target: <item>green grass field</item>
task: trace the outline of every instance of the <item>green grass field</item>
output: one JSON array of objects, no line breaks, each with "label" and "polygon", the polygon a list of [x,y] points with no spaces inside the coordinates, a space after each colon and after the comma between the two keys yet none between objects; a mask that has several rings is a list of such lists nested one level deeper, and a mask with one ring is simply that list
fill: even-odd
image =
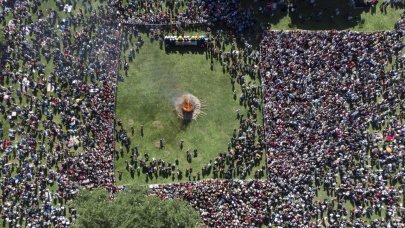
[{"label": "green grass field", "polygon": [[[118,86],[118,91],[116,117],[122,120],[123,124],[130,133],[130,127],[134,127],[136,133],[132,139],[132,148],[138,143],[141,156],[148,152],[150,158],[162,159],[168,162],[174,163],[175,159],[179,159],[179,167],[183,170],[190,167],[199,172],[202,167],[221,152],[226,152],[234,128],[239,128],[239,122],[236,118],[236,111],[239,107],[238,102],[233,99],[232,87],[230,81],[229,74],[223,73],[222,66],[216,63],[212,71],[210,62],[206,57],[205,53],[185,53],[181,54],[167,53],[159,47],[157,42],[152,43],[145,35],[145,45],[140,49],[140,53],[136,55],[134,62],[130,64],[128,75]],[[202,100],[204,115],[187,125],[176,115],[174,101],[176,97],[180,96],[185,93],[190,93]],[[119,159],[116,163],[116,171],[124,171],[123,180],[117,183],[145,183],[145,175],[141,173],[140,177],[131,178],[129,172],[125,170],[125,160],[129,160],[130,153],[124,152],[124,157]],[[192,159],[191,163],[186,162],[186,150],[192,152],[196,147],[198,151],[198,157]],[[169,179],[153,179],[148,183],[173,182]],[[144,125],[144,138],[140,134],[140,125]],[[165,148],[161,150],[159,140],[163,138]],[[185,147],[180,151],[180,142],[183,138]]]}]

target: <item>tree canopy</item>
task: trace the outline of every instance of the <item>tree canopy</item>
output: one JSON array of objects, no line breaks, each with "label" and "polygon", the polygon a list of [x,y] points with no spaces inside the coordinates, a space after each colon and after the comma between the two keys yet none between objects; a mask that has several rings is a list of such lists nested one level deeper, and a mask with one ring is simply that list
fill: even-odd
[{"label": "tree canopy", "polygon": [[129,227],[194,227],[202,225],[200,218],[197,212],[185,202],[180,200],[172,200],[164,201],[155,196],[146,197],[146,188],[136,187],[130,187],[121,192],[116,194],[114,199],[110,200],[109,193],[102,189],[91,191],[83,190],[74,202],[78,214],[77,227],[89,227],[93,228],[98,227],[103,228],[120,227],[124,228]]}]

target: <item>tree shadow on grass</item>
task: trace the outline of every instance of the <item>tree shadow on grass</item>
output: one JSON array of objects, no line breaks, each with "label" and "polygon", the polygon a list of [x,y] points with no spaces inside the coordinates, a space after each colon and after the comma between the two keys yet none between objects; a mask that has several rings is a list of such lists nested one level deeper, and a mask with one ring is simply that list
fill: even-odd
[{"label": "tree shadow on grass", "polygon": [[310,0],[296,0],[284,1],[287,3],[277,4],[270,10],[268,2],[262,1],[253,4],[246,0],[241,6],[245,8],[248,7],[253,10],[257,26],[261,27],[278,24],[284,17],[290,17],[292,22],[287,25],[290,29],[319,30],[344,30],[365,22],[363,21],[360,15],[364,12],[368,12],[375,13],[378,7],[371,7],[371,5],[363,5],[360,7],[353,6],[351,0],[332,0],[334,1],[316,0],[312,4]]},{"label": "tree shadow on grass", "polygon": [[324,1],[314,1],[314,3],[310,3],[310,1],[301,1],[293,0],[295,8],[290,10],[291,23],[290,27],[299,29],[312,30],[344,30],[355,26],[359,24],[364,24],[364,19],[360,19],[363,12],[369,12],[372,14],[376,13],[377,7],[369,4],[362,4],[357,7],[352,5],[351,1],[346,0]]},{"label": "tree shadow on grass", "polygon": [[[269,23],[272,24],[277,24],[283,18],[288,15],[288,8],[286,3],[277,4],[271,3],[268,1],[261,1],[253,2],[250,0],[242,0],[241,3],[241,8],[244,9],[249,9],[252,13],[254,17],[254,23],[258,28],[262,26],[267,26],[265,25]],[[275,2],[277,1],[272,1]]]}]

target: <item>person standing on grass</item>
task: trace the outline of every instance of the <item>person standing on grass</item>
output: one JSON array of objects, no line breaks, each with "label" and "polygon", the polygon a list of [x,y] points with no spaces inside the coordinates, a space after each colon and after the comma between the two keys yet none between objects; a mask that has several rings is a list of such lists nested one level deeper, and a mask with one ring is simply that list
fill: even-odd
[{"label": "person standing on grass", "polygon": [[184,140],[182,138],[180,141],[180,150],[184,149],[183,148]]},{"label": "person standing on grass", "polygon": [[142,138],[144,135],[144,125],[141,125],[140,128],[140,132]]},{"label": "person standing on grass", "polygon": [[162,137],[160,140],[160,149],[163,149],[164,147],[164,141]]}]

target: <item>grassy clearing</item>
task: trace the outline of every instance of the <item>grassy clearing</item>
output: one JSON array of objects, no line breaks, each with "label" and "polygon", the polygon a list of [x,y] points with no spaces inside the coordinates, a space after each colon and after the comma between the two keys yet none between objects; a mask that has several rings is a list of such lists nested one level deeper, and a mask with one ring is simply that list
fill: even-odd
[{"label": "grassy clearing", "polygon": [[[204,53],[167,53],[159,48],[159,44],[150,42],[148,38],[144,37],[146,41],[144,46],[136,56],[134,62],[130,64],[128,75],[123,82],[119,83],[118,91],[116,117],[122,120],[124,126],[130,133],[130,127],[134,127],[136,133],[132,138],[132,147],[138,144],[141,157],[147,152],[151,158],[161,159],[173,163],[178,158],[181,171],[191,167],[196,171],[201,171],[201,168],[220,153],[227,151],[227,146],[234,129],[239,127],[239,122],[236,118],[236,111],[240,106],[233,98],[232,88],[228,74],[223,72],[219,63],[215,63],[212,71],[210,67],[210,62]],[[204,115],[186,126],[177,116],[175,112],[174,99],[184,93],[190,93],[198,97],[204,105]],[[131,178],[129,172],[125,170],[125,160],[129,160],[130,153],[123,152],[125,156],[116,161],[116,171],[123,171],[123,180],[117,183],[145,183],[145,175],[142,174],[138,177]],[[196,147],[198,151],[198,157],[192,159],[191,163],[186,162],[186,150],[192,152]],[[172,182],[172,179],[158,179],[149,180],[150,183]],[[159,150],[159,141],[163,137],[165,149]],[[144,125],[144,137],[140,136],[140,125]],[[184,139],[184,149],[180,150],[180,139]]]}]

